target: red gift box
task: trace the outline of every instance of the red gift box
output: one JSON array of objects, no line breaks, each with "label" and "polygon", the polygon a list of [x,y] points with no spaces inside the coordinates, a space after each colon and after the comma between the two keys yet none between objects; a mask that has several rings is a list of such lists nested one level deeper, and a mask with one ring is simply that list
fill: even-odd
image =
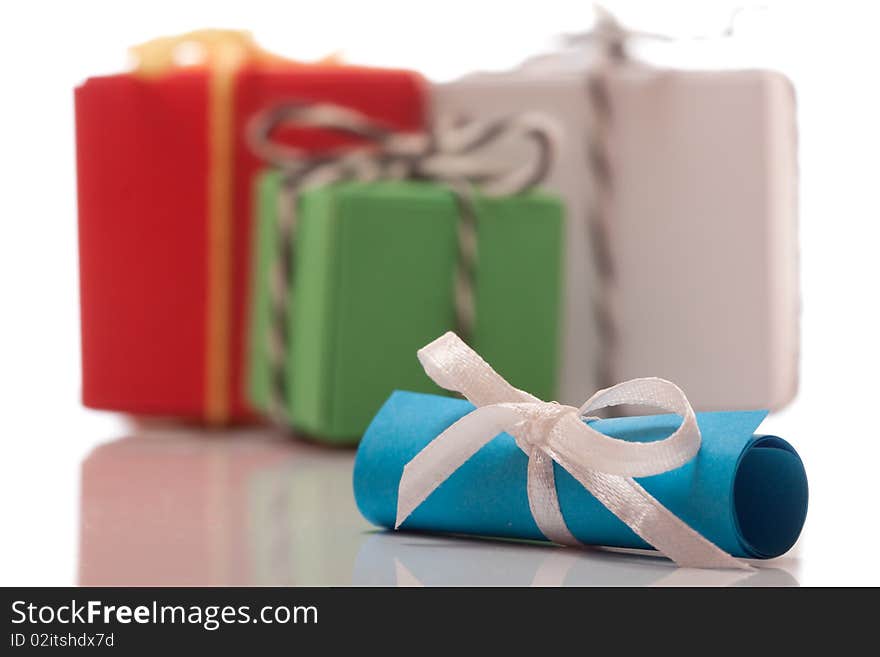
[{"label": "red gift box", "polygon": [[[426,114],[426,92],[422,78],[413,72],[326,64],[302,65],[268,56],[236,33],[208,32],[147,43],[148,58],[137,72],[89,79],[75,91],[78,183],[83,399],[85,406],[150,415],[176,416],[217,423],[249,419],[244,386],[252,217],[251,188],[254,174],[264,165],[246,145],[245,127],[250,117],[262,108],[287,100],[324,101],[349,106],[402,132],[422,129]],[[315,130],[289,129],[278,134],[284,142],[312,152],[346,144],[345,137]],[[211,57],[200,67],[179,68],[172,64],[173,49],[192,41],[205,48]]]}]

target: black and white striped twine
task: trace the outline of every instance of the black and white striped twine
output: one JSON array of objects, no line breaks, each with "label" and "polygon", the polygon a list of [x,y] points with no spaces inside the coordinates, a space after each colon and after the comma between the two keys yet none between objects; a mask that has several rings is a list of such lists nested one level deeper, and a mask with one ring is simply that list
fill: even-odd
[{"label": "black and white striped twine", "polygon": [[596,382],[601,387],[611,385],[613,379],[612,364],[616,347],[616,322],[611,306],[611,295],[614,278],[614,266],[610,245],[609,209],[614,193],[614,180],[611,157],[607,138],[613,121],[613,110],[609,85],[609,77],[614,68],[626,60],[625,43],[629,35],[610,14],[598,8],[596,27],[588,35],[596,49],[596,59],[586,79],[586,92],[590,109],[591,124],[587,132],[587,174],[590,180],[587,224],[597,280],[597,284],[593,292],[593,317],[601,346],[596,355]]}]

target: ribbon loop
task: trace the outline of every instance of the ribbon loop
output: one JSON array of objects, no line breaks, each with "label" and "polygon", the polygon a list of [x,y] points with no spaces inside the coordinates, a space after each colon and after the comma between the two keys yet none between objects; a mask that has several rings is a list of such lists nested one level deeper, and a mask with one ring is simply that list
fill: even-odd
[{"label": "ribbon loop", "polygon": [[569,418],[565,431],[560,432],[553,444],[554,449],[560,457],[577,463],[588,457],[595,467],[606,473],[633,477],[654,475],[679,467],[693,458],[699,450],[701,440],[695,413],[682,390],[671,382],[658,378],[643,378],[627,381],[597,392],[577,411],[580,418],[595,410],[626,404],[649,406],[674,413],[682,417],[681,425],[666,439],[644,443],[636,443],[609,437],[580,422],[578,418]]},{"label": "ribbon loop", "polygon": [[[291,174],[301,173],[324,167],[348,169],[346,179],[364,180],[363,169],[352,164],[370,162],[378,173],[375,177],[409,178],[481,185],[484,193],[490,196],[516,194],[539,184],[547,176],[560,135],[560,128],[554,120],[544,114],[528,112],[500,119],[466,121],[443,119],[429,133],[401,134],[353,109],[326,103],[287,102],[255,115],[248,128],[248,138],[251,148],[259,157]],[[276,142],[271,136],[283,125],[322,129],[366,140],[366,144],[356,148],[350,146],[316,154]],[[498,163],[475,158],[475,153],[501,140],[528,140],[535,145],[535,157],[518,162]]]},{"label": "ribbon loop", "polygon": [[[567,545],[580,544],[564,522],[556,493],[554,461],[566,470],[609,510],[647,542],[681,566],[750,569],[748,565],[727,554],[668,511],[631,477],[662,473],[683,465],[697,454],[701,440],[695,414],[684,393],[671,382],[656,378],[634,379],[598,392],[579,409],[541,400],[510,385],[454,333],[448,332],[417,352],[426,373],[440,386],[464,394],[477,408],[443,431],[404,467],[398,490],[396,529],[442,483],[482,447],[504,431],[513,436],[518,447],[528,456],[527,489],[530,509],[538,527],[550,541]],[[609,437],[591,428],[581,416],[589,411],[624,404],[649,405],[678,414],[684,421],[667,439],[650,443],[634,443]]]},{"label": "ribbon loop", "polygon": [[248,138],[251,149],[263,160],[288,172],[299,171],[309,168],[313,169],[323,166],[351,162],[352,152],[363,157],[363,149],[340,148],[321,154],[316,154],[275,141],[272,137],[279,127],[286,126],[330,130],[340,134],[364,139],[371,142],[370,147],[376,149],[388,140],[394,132],[379,123],[368,119],[361,113],[338,105],[326,103],[289,102],[278,105],[256,115],[248,124]]},{"label": "ribbon loop", "polygon": [[436,384],[445,389],[460,393],[477,406],[506,402],[538,402],[537,398],[512,386],[475,352],[470,349],[454,332],[447,332],[418,351],[417,356],[425,372]]}]

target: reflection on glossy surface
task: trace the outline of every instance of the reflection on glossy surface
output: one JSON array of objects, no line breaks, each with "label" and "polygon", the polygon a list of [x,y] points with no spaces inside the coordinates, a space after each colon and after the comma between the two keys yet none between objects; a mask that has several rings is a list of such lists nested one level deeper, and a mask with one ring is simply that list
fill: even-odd
[{"label": "reflection on glossy surface", "polygon": [[779,562],[763,565],[754,573],[678,569],[664,559],[596,550],[573,550],[516,542],[377,532],[358,514],[352,494],[351,473],[354,452],[321,447],[260,431],[215,433],[152,430],[99,446],[82,462],[79,580],[82,585],[359,585],[404,586],[463,585],[576,586],[607,585],[651,585],[792,586],[798,582]]},{"label": "reflection on glossy surface", "polygon": [[379,532],[367,539],[360,550],[355,568],[354,582],[361,585],[430,586],[442,585],[461,586],[719,586],[797,586],[798,582],[789,571],[775,567],[761,566],[755,572],[686,569],[678,568],[670,561],[653,556],[619,553],[596,549],[580,550],[496,540],[459,537],[453,538]]},{"label": "reflection on glossy surface", "polygon": [[360,534],[369,527],[353,506],[350,479],[352,453],[321,448],[256,432],[212,435],[181,432],[160,433],[120,439],[96,448],[82,464],[82,481],[79,580],[82,585],[194,585],[348,584]]}]

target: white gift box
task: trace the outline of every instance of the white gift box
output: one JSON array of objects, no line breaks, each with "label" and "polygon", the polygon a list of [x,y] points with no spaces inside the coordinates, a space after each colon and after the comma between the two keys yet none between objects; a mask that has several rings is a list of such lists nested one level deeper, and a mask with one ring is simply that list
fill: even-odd
[{"label": "white gift box", "polygon": [[[559,394],[562,401],[583,398],[598,385],[595,357],[601,347],[592,313],[590,292],[596,287],[595,274],[589,249],[586,217],[588,196],[584,190],[587,152],[586,147],[588,115],[585,110],[584,79],[583,74],[562,74],[537,77],[513,73],[475,75],[451,83],[435,85],[433,89],[433,107],[436,116],[463,116],[471,119],[504,117],[516,112],[535,111],[545,113],[556,119],[564,131],[564,137],[558,145],[555,159],[542,187],[558,194],[566,206],[566,229],[564,310]],[[520,142],[499,145],[491,155],[512,161],[526,159],[529,146]]]},{"label": "white gift box", "polygon": [[[558,156],[544,187],[559,194],[567,207],[566,290],[560,401],[578,404],[597,387],[639,376],[661,376],[681,385],[697,410],[780,408],[795,395],[797,384],[799,302],[797,236],[797,183],[795,101],[790,82],[781,74],[761,70],[695,71],[664,69],[629,61],[604,69],[611,117],[596,134],[587,82],[590,61],[569,55],[538,58],[511,72],[478,74],[433,87],[434,114],[485,118],[535,110],[554,116],[565,129]],[[611,179],[598,216],[612,275],[598,274],[588,225],[592,196],[587,140],[598,137],[607,155]],[[597,331],[603,321],[611,333]]]}]

